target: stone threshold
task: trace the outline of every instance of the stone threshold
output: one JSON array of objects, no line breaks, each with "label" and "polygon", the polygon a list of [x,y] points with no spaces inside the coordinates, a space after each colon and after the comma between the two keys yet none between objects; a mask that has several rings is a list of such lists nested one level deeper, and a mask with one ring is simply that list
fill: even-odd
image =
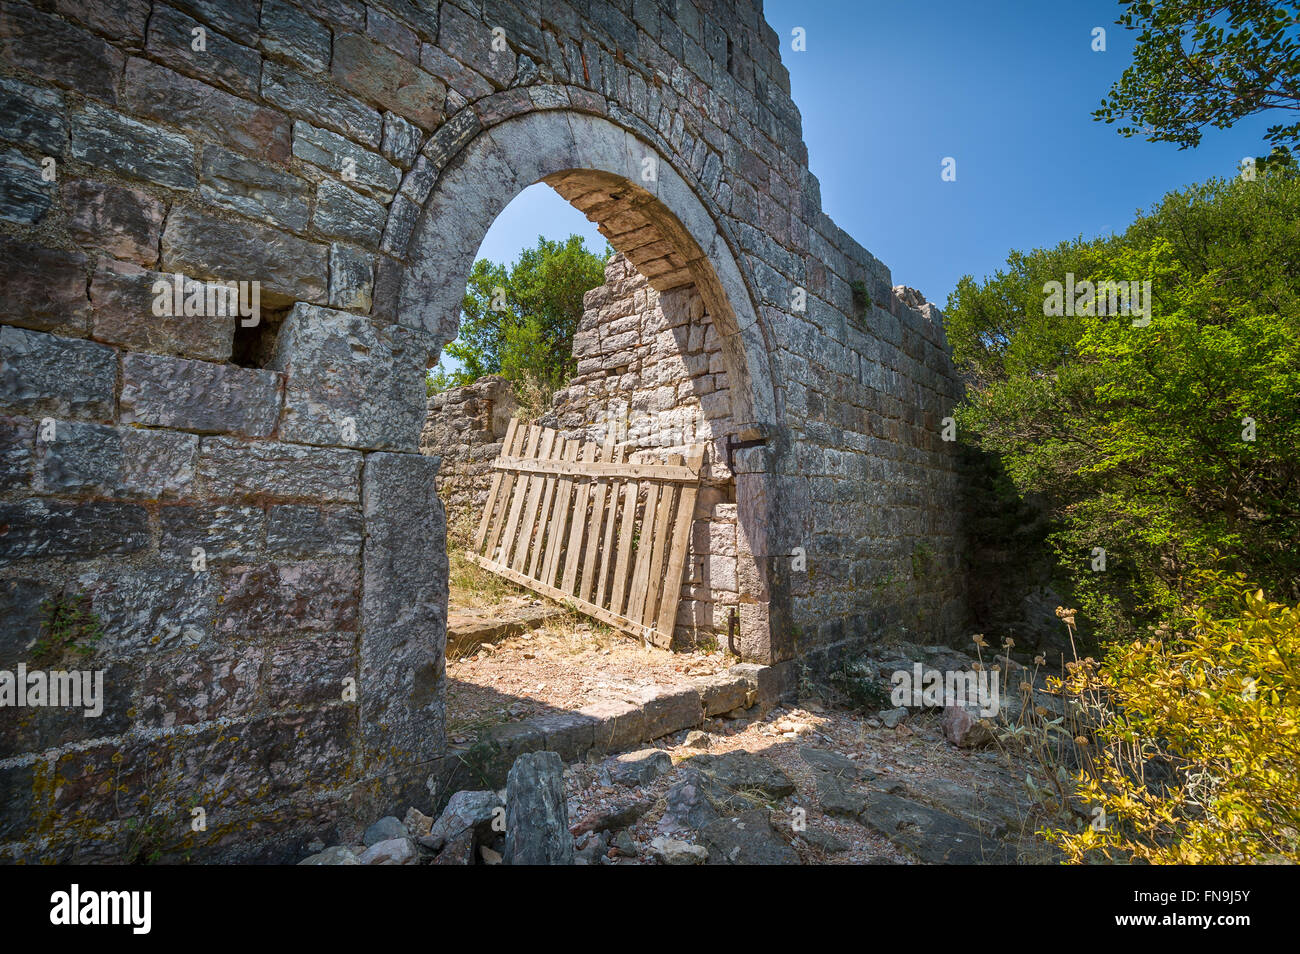
[{"label": "stone threshold", "polygon": [[534,751],[555,751],[565,763],[609,755],[635,748],[669,734],[701,726],[707,719],[733,712],[739,717],[760,718],[779,702],[793,700],[797,694],[797,667],[790,661],[770,666],[741,662],[725,672],[693,679],[691,686],[649,686],[622,699],[602,700],[572,712],[557,712],[483,729],[472,744],[452,745],[427,782],[439,810],[454,791],[466,788],[500,788],[517,756]]},{"label": "stone threshold", "polygon": [[447,627],[446,646],[449,653],[472,650],[479,645],[495,643],[510,637],[523,634],[540,627],[550,620],[565,616],[568,612],[565,608],[553,605],[539,604],[507,608],[457,610],[449,613]]}]

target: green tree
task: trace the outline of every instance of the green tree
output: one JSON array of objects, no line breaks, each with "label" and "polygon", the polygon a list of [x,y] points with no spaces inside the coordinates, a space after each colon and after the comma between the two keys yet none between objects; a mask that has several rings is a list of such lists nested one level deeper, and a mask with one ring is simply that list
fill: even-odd
[{"label": "green tree", "polygon": [[525,386],[552,390],[563,385],[573,375],[572,341],[583,312],[583,294],[604,283],[604,264],[610,253],[608,247],[599,255],[587,250],[581,236],[572,235],[565,241],[553,241],[539,236],[536,247],[525,249],[511,267],[483,259],[476,260],[468,279],[457,340],[448,345],[445,352],[462,366],[452,372],[439,367],[430,378],[431,387],[436,390],[468,383],[486,374],[500,374],[520,387]]},{"label": "green tree", "polygon": [[[1124,123],[1117,130],[1125,136],[1144,135],[1152,142],[1176,142],[1182,149],[1200,144],[1204,127],[1228,128],[1244,117],[1269,109],[1300,112],[1300,1],[1287,0],[1121,0],[1126,10],[1116,22],[1130,30],[1140,30],[1132,62],[1093,116],[1100,121]],[[1276,124],[1267,130],[1266,139],[1274,148],[1273,159],[1284,163],[1290,160],[1289,150],[1300,143],[1300,122]]]},{"label": "green tree", "polygon": [[[1292,601],[1300,597],[1300,177],[1274,170],[1253,181],[1219,180],[1170,194],[1122,235],[1009,255],[1007,270],[980,284],[965,276],[948,302],[948,329],[956,360],[968,380],[968,397],[957,417],[984,449],[999,453],[1019,492],[1043,494],[1056,521],[1051,541],[1089,619],[1114,635],[1129,633],[1179,606],[1194,571],[1214,566],[1246,573],[1251,581]],[[1151,281],[1150,320],[1101,313],[1049,314],[1049,282],[1065,282],[1072,273],[1074,281]],[[1094,547],[1106,550],[1104,571],[1093,570]]]}]

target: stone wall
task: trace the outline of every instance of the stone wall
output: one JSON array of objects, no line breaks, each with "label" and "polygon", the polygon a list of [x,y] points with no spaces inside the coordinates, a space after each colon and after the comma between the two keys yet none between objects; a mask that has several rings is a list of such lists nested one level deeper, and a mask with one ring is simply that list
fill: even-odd
[{"label": "stone wall", "polygon": [[[892,629],[949,635],[964,616],[953,447],[938,432],[959,393],[935,309],[892,291],[889,271],[823,213],[776,37],[753,0],[173,0],[7,0],[0,5],[0,239],[6,266],[0,292],[0,646],[6,671],[49,654],[37,620],[43,598],[91,610],[99,623],[57,632],[75,643],[100,624],[104,633],[77,665],[106,673],[103,715],[33,707],[4,725],[0,751],[0,841],[8,858],[301,856],[309,839],[421,800],[424,777],[445,759],[442,705],[447,572],[435,458],[419,454],[425,371],[455,334],[465,277],[490,222],[523,187],[545,180],[594,220],[660,294],[699,295],[716,333],[734,434],[761,443],[734,456],[739,591],[755,595],[740,606],[739,649],[746,660],[820,666]],[[260,314],[232,315],[215,292],[227,283],[258,283]],[[153,286],[185,279],[178,312]],[[207,829],[194,831],[189,806],[204,808]]]},{"label": "stone wall", "polygon": [[437,490],[446,511],[452,545],[465,545],[471,527],[477,526],[490,489],[493,461],[500,453],[507,428],[518,407],[509,382],[497,375],[488,375],[470,384],[434,394],[429,398],[427,418],[420,437],[420,453],[440,458]]}]

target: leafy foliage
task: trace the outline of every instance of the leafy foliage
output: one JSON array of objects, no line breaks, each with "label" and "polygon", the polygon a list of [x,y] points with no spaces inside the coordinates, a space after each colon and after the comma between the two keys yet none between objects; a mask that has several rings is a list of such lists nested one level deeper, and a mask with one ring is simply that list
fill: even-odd
[{"label": "leafy foliage", "polygon": [[1200,603],[1178,613],[1171,624],[1152,637],[1114,644],[1100,667],[1090,659],[1073,664],[1063,688],[1069,698],[1082,702],[1095,716],[1094,750],[1080,776],[1080,794],[1098,823],[1046,832],[1072,862],[1107,861],[1189,864],[1233,864],[1300,860],[1300,713],[1300,606],[1273,603],[1238,577],[1211,576],[1201,581],[1213,605],[1234,607],[1227,617]]},{"label": "leafy foliage", "polygon": [[572,340],[583,312],[583,294],[603,283],[608,248],[598,256],[587,249],[582,238],[576,234],[561,242],[539,237],[536,247],[525,250],[511,267],[483,259],[476,260],[468,279],[458,338],[446,347],[446,353],[463,366],[450,372],[440,368],[431,376],[430,387],[436,391],[469,383],[486,374],[499,374],[516,384],[517,389],[526,384],[551,390],[563,385],[572,375],[575,365],[572,355]]},{"label": "leafy foliage", "polygon": [[[982,449],[999,453],[1020,494],[1041,494],[1055,523],[1050,539],[1088,618],[1114,636],[1126,636],[1183,604],[1192,570],[1223,564],[1288,600],[1300,597],[1300,256],[1300,178],[1272,171],[1251,182],[1218,180],[1171,194],[1121,235],[1009,255],[1007,270],[980,284],[965,276],[949,300],[948,328],[956,359],[970,386],[958,423],[974,431]],[[1065,280],[1068,272],[1077,280],[1151,281],[1151,323],[1144,328],[1116,315],[1046,315],[1046,283]],[[1105,572],[1092,572],[1094,547],[1106,550]]]},{"label": "leafy foliage", "polygon": [[[1134,51],[1134,59],[1093,116],[1108,123],[1123,122],[1118,131],[1124,136],[1145,135],[1149,141],[1176,142],[1182,149],[1199,145],[1205,126],[1228,128],[1242,118],[1270,108],[1300,111],[1300,1],[1284,0],[1122,0],[1126,9],[1116,23],[1140,31]],[[1300,143],[1300,122],[1273,125],[1265,137],[1281,154]]]},{"label": "leafy foliage", "polygon": [[91,606],[90,598],[83,594],[61,594],[41,602],[41,629],[37,640],[32,648],[33,658],[40,662],[59,662],[69,655],[86,657],[94,653],[98,642],[104,635],[102,622]]}]

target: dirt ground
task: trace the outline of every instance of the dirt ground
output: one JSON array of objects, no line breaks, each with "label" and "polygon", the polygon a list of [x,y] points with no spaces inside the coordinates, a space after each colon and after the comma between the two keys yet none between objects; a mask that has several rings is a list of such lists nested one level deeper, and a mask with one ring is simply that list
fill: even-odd
[{"label": "dirt ground", "polygon": [[[698,731],[682,731],[646,744],[670,753],[673,769],[631,790],[602,778],[603,757],[568,766],[566,777],[570,821],[613,811],[635,801],[652,803],[627,830],[635,852],[611,851],[601,859],[607,864],[654,864],[651,842],[657,836],[692,838],[664,822],[665,793],[682,779],[686,761],[693,756],[743,750],[771,760],[791,779],[796,793],[769,805],[771,824],[807,864],[913,864],[915,859],[879,832],[852,817],[825,814],[820,808],[816,770],[801,754],[801,749],[821,749],[847,757],[863,768],[867,789],[890,793],[959,814],[1021,846],[1021,861],[1041,860],[1022,782],[1026,767],[1018,756],[998,748],[960,749],[945,740],[937,713],[917,711],[894,728],[886,728],[873,712],[847,705],[833,693],[821,696],[814,692],[757,720],[712,718]],[[574,612],[549,619],[535,630],[495,642],[471,643],[448,661],[447,717],[449,738],[456,743],[468,742],[482,728],[558,710],[575,710],[607,696],[618,697],[650,685],[670,686],[727,669],[738,660],[725,652],[672,652],[651,647]],[[453,575],[452,605],[491,613],[492,607],[515,608],[540,601],[535,595],[498,580],[479,580],[476,566]],[[804,822],[793,822],[798,809],[803,809]]]},{"label": "dirt ground", "polygon": [[667,686],[684,683],[691,677],[718,673],[738,661],[726,653],[679,653],[645,646],[628,636],[572,613],[525,634],[509,637],[494,644],[485,644],[462,658],[447,660],[447,707],[449,736],[454,743],[467,740],[469,731],[498,723],[517,721],[558,709],[575,710],[605,697],[618,696],[650,685]]}]

